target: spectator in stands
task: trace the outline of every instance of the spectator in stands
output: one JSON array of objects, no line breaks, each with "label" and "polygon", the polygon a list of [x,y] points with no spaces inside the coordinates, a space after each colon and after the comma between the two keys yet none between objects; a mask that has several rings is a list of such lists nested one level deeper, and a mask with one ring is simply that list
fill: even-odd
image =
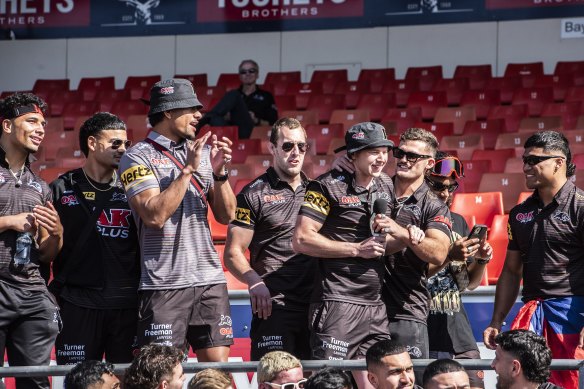
[{"label": "spectator in stands", "polygon": [[[535,388],[540,389],[555,389],[560,387],[546,382],[550,375],[550,366],[552,359],[551,351],[546,344],[546,340],[542,337],[529,330],[518,329],[500,333],[496,335],[494,340],[496,344],[495,358],[491,364],[497,375],[497,389],[504,389]],[[577,388],[577,385],[565,388]]]},{"label": "spectator in stands", "polygon": [[264,355],[259,361],[257,368],[258,389],[299,389],[303,388],[307,380],[303,377],[303,369],[300,361],[292,355],[283,351],[272,351]]},{"label": "spectator in stands", "polygon": [[[238,194],[236,216],[229,228],[225,250],[224,263],[234,276],[248,285],[253,315],[251,326],[251,360],[258,360],[267,352],[275,350],[287,351],[301,359],[310,359],[309,332],[307,326],[297,325],[307,321],[310,296],[314,284],[313,259],[303,254],[293,252],[290,244],[300,206],[309,180],[301,171],[308,147],[305,130],[297,119],[291,118],[282,118],[275,123],[271,132],[269,150],[273,157],[273,165],[262,175],[250,183]],[[244,253],[251,248],[251,260],[247,260]]]},{"label": "spectator in stands", "polygon": [[265,125],[273,125],[278,117],[277,111],[274,98],[271,93],[262,89],[257,85],[257,81],[259,74],[259,66],[255,60],[247,59],[241,62],[238,69],[241,85],[238,89],[228,91],[218,103],[208,112],[205,115],[199,124],[199,128],[206,124],[213,126],[219,126],[236,125],[239,129],[239,138],[244,139],[249,137],[254,126]]},{"label": "spectator in stands", "polygon": [[[427,320],[428,325],[430,358],[480,359],[480,354],[465,310],[459,294],[466,289],[472,290],[479,286],[487,264],[492,256],[492,248],[485,238],[481,241],[477,239],[468,239],[469,229],[464,217],[451,211],[452,229],[452,241],[447,258],[441,267],[431,266],[428,274],[433,274],[428,280],[428,289],[431,294],[430,313]],[[457,179],[462,179],[464,175],[463,165],[457,158],[437,150],[435,166],[426,174],[426,182],[432,192],[450,208],[454,193],[458,187]],[[472,388],[484,388],[482,371],[468,371]]]},{"label": "spectator in stands", "polygon": [[232,389],[232,380],[229,374],[224,371],[216,369],[209,368],[203,370],[199,372],[192,378],[188,384],[188,389]]},{"label": "spectator in stands", "polygon": [[65,376],[64,383],[64,389],[120,389],[120,381],[114,374],[114,367],[113,363],[94,360],[86,360],[75,365]]},{"label": "spectator in stands", "polygon": [[[451,218],[449,210],[445,203],[436,196],[425,183],[425,175],[434,168],[438,141],[432,133],[420,128],[410,128],[400,135],[400,145],[392,150],[397,162],[394,179],[395,201],[392,206],[391,218],[384,219],[390,234],[411,225],[417,226],[425,232],[425,237],[419,245],[410,245],[387,257],[385,269],[384,296],[387,307],[390,331],[392,338],[407,346],[412,358],[429,358],[429,342],[426,322],[430,306],[430,301],[427,286],[428,266],[441,266],[446,259],[449,250],[451,237]],[[419,383],[423,377],[418,371],[415,377]]]},{"label": "spectator in stands", "polygon": [[339,369],[327,367],[320,370],[315,373],[310,377],[308,379],[304,387],[306,389],[352,389],[353,387],[351,379],[345,372]]},{"label": "spectator in stands", "polygon": [[[484,332],[484,341],[487,347],[495,349],[496,345],[495,338],[501,329],[502,324],[517,298],[521,281],[523,280],[523,297],[524,305],[513,322],[512,328],[533,328],[539,334],[545,336],[554,358],[584,359],[584,282],[584,244],[581,236],[584,225],[584,191],[576,187],[570,179],[575,170],[568,141],[564,135],[555,131],[543,131],[530,136],[524,144],[523,165],[527,187],[534,190],[533,194],[510,211],[508,232],[509,244],[504,265],[497,284],[494,309],[490,325]],[[570,388],[578,386],[578,373],[574,371],[553,371],[551,381],[560,386]]]},{"label": "spectator in stands", "polygon": [[182,351],[175,347],[161,344],[150,344],[142,348],[131,364],[127,369],[124,376],[123,385],[123,389],[182,389],[186,377],[185,377],[181,363],[184,359],[184,355]]},{"label": "spectator in stands", "polygon": [[236,202],[232,189],[228,182],[227,165],[231,159],[231,141],[224,137],[220,140],[212,134],[212,145],[206,145],[211,133],[195,140],[196,125],[201,117],[201,105],[190,82],[183,79],[171,79],[155,83],[151,89],[149,119],[153,127],[147,138],[125,153],[120,163],[120,179],[123,184],[138,225],[142,262],[142,274],[140,282],[140,306],[138,328],[138,345],[166,341],[184,350],[188,342],[196,352],[199,361],[227,361],[230,346],[233,342],[232,322],[225,278],[220,260],[212,242],[208,223],[205,219],[209,205],[218,222],[226,224],[234,218]]},{"label": "spectator in stands", "polygon": [[[0,133],[0,355],[7,351],[9,366],[40,366],[49,364],[51,351],[61,323],[57,303],[48,291],[39,269],[41,262],[50,263],[62,246],[63,230],[59,217],[52,203],[52,197],[49,187],[30,169],[30,156],[38,150],[45,133],[47,104],[41,99],[30,93],[17,93],[0,100],[0,121],[2,127]],[[17,377],[16,388],[50,388],[48,377]]]},{"label": "spectator in stands", "polygon": [[133,360],[132,347],[135,340],[137,320],[137,291],[140,274],[140,268],[136,227],[121,183],[116,172],[120,158],[132,142],[127,139],[126,126],[116,115],[102,112],[94,115],[84,122],[79,130],[80,148],[86,157],[84,166],[61,175],[50,185],[64,229],[63,248],[53,263],[54,278],[49,289],[59,298],[63,328],[55,341],[57,364],[72,364],[85,360],[101,360],[105,354],[106,360],[115,363],[129,363]]},{"label": "spectator in stands", "polygon": [[423,375],[423,389],[438,389],[442,388],[463,389],[469,389],[471,385],[469,380],[469,376],[462,365],[456,361],[451,359],[439,359],[430,363],[426,368]]},{"label": "spectator in stands", "polygon": [[393,340],[382,340],[370,347],[366,354],[367,377],[369,382],[374,388],[379,389],[416,388],[421,388],[415,384],[415,377],[413,365],[410,355],[406,346],[400,344]]}]

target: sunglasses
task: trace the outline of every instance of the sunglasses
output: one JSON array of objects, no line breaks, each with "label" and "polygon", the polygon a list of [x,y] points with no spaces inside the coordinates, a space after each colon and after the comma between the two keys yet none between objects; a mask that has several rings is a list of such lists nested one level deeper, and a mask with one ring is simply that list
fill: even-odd
[{"label": "sunglasses", "polygon": [[564,159],[566,157],[553,155],[551,156],[542,156],[531,155],[527,156],[523,156],[522,160],[524,165],[534,166],[540,163],[549,159],[556,158],[560,158]]},{"label": "sunglasses", "polygon": [[282,150],[286,152],[290,152],[296,146],[298,146],[299,151],[302,153],[306,153],[309,147],[309,144],[304,142],[283,142],[282,147],[281,145]]},{"label": "sunglasses", "polygon": [[432,156],[428,155],[422,155],[415,153],[411,152],[407,152],[399,148],[393,148],[393,155],[396,159],[400,160],[405,156],[407,161],[413,164],[417,162],[417,161],[421,159],[432,158]]},{"label": "sunglasses", "polygon": [[426,181],[432,190],[439,192],[444,192],[442,191],[446,190],[450,193],[452,193],[458,189],[459,185],[457,182],[452,183],[454,184],[447,185],[427,179]]},{"label": "sunglasses", "polygon": [[111,147],[114,151],[115,150],[122,146],[122,143],[127,150],[132,144],[132,141],[130,140],[124,140],[126,141],[119,139],[114,139],[110,141],[111,143]]},{"label": "sunglasses", "polygon": [[282,389],[301,389],[305,388],[307,380],[308,379],[302,379],[295,383],[276,384],[270,382],[266,382],[264,383],[270,386]]},{"label": "sunglasses", "polygon": [[453,175],[459,179],[464,177],[464,171],[463,164],[457,158],[453,157],[449,157],[436,161],[434,166],[430,173],[435,176],[451,177]]},{"label": "sunglasses", "polygon": [[239,72],[240,75],[252,74],[256,74],[258,71],[258,70],[254,68],[249,68],[251,69],[240,69]]}]

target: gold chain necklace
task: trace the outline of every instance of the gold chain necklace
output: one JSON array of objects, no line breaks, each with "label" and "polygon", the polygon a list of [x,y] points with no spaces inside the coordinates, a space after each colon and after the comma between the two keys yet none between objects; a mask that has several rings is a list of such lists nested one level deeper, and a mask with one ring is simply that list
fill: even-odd
[{"label": "gold chain necklace", "polygon": [[106,192],[114,188],[117,182],[117,174],[115,170],[114,171],[112,176],[113,182],[113,184],[110,184],[110,187],[106,189],[101,189],[95,186],[91,181],[87,175],[84,169],[82,167],[82,171],[87,181],[90,185],[92,187],[96,190],[102,192]]}]

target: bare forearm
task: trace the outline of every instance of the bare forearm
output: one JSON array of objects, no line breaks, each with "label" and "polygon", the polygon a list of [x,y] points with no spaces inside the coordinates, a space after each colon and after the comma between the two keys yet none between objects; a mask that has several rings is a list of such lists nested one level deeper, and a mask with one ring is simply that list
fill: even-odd
[{"label": "bare forearm", "polygon": [[236,248],[234,249],[230,249],[227,247],[225,251],[224,261],[225,265],[231,274],[236,277],[239,281],[244,282],[251,286],[262,280],[260,276],[251,268],[248,261],[245,256],[241,251]]},{"label": "bare forearm", "polygon": [[477,288],[480,284],[482,280],[485,268],[486,268],[486,264],[482,265],[478,263],[475,258],[475,261],[469,265],[468,264],[469,284],[467,287],[468,290],[473,290]]},{"label": "bare forearm", "polygon": [[39,243],[40,261],[44,263],[51,263],[55,258],[60,251],[62,247],[63,243],[62,235],[60,236],[49,236],[44,239]]},{"label": "bare forearm", "polygon": [[422,242],[416,245],[408,244],[409,248],[415,253],[417,257],[424,261],[434,265],[442,265],[446,258],[448,254],[448,245],[445,246],[440,240],[426,237]]},{"label": "bare forearm", "polygon": [[215,181],[213,193],[211,200],[212,202],[211,206],[215,217],[218,222],[223,224],[227,224],[234,219],[236,207],[236,199],[231,186],[228,181],[221,181],[223,182]]},{"label": "bare forearm", "polygon": [[156,195],[148,199],[141,208],[140,213],[140,218],[145,222],[147,226],[157,228],[162,228],[164,224],[176,211],[183,200],[190,183],[190,175],[181,173],[176,180],[173,181],[168,188]]},{"label": "bare forearm", "polygon": [[0,233],[4,232],[5,231],[13,229],[12,216],[10,215],[6,215],[8,216],[0,216]]},{"label": "bare forearm", "polygon": [[313,233],[295,234],[293,241],[293,247],[295,251],[308,255],[320,258],[332,258],[353,257],[357,256],[357,250],[354,244],[347,242],[334,241],[327,238],[318,233]]},{"label": "bare forearm", "polygon": [[499,277],[496,288],[494,308],[491,322],[491,326],[500,328],[505,318],[511,309],[518,295],[520,286],[521,275],[503,271]]}]

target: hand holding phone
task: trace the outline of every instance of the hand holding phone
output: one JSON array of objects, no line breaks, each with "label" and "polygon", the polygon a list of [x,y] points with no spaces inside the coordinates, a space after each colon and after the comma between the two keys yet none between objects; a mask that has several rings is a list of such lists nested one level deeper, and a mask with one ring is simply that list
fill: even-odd
[{"label": "hand holding phone", "polygon": [[477,239],[481,240],[486,236],[488,228],[486,225],[478,224],[474,226],[473,227],[468,235],[468,239],[479,238]]}]

